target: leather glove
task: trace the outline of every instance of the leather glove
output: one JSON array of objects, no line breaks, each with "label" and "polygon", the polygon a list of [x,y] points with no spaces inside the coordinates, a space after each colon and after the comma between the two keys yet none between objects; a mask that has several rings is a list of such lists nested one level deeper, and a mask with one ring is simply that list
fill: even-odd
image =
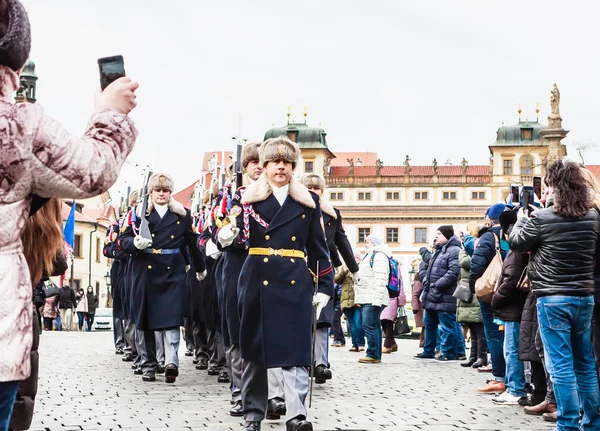
[{"label": "leather glove", "polygon": [[202,281],[206,276],[207,275],[207,271],[206,269],[202,272],[196,272],[196,276],[198,280],[198,281]]},{"label": "leather glove", "polygon": [[218,235],[218,240],[222,247],[226,247],[231,245],[236,237],[238,236],[239,232],[239,228],[234,227],[230,224],[220,229]]},{"label": "leather glove", "polygon": [[418,308],[417,310],[413,309],[412,312],[414,314],[418,314],[419,312]]},{"label": "leather glove", "polygon": [[318,292],[313,298],[313,304],[316,305],[316,319],[318,320],[323,309],[327,304],[329,301],[331,297],[328,295]]},{"label": "leather glove", "polygon": [[139,235],[134,238],[134,245],[137,249],[142,250],[149,248],[152,244],[152,240],[148,239],[145,238]]},{"label": "leather glove", "polygon": [[354,284],[357,285],[360,283],[361,278],[359,274],[359,272],[354,272],[356,273],[352,273],[352,279]]}]

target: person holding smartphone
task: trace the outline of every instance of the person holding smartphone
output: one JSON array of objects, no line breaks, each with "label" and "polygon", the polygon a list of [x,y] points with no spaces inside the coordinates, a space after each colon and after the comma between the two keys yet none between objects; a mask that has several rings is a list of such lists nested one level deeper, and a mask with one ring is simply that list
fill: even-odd
[{"label": "person holding smartphone", "polygon": [[40,104],[14,104],[13,94],[19,89],[19,75],[29,56],[31,43],[31,30],[25,7],[17,0],[1,0],[0,5],[0,110],[2,152],[0,152],[0,190],[2,197],[0,210],[0,264],[6,269],[0,281],[0,290],[3,294],[3,306],[0,310],[0,348],[2,355],[0,362],[0,431],[7,429],[19,383],[31,375],[30,353],[33,340],[31,305],[32,301],[31,277],[24,257],[20,238],[30,211],[32,195],[66,198],[86,198],[104,193],[113,185],[126,158],[133,148],[137,133],[132,121],[127,115],[136,105],[135,94],[138,84],[125,77],[118,79],[96,95],[96,108],[92,114],[82,138],[72,135],[58,122],[45,115]]}]

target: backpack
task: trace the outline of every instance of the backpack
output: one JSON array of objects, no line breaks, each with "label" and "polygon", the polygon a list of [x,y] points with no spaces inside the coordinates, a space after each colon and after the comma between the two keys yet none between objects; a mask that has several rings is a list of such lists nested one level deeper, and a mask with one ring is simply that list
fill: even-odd
[{"label": "backpack", "polygon": [[[388,259],[389,267],[389,277],[387,287],[388,293],[390,298],[394,298],[398,297],[402,288],[403,288],[400,276],[399,275],[399,264],[393,257],[385,255]],[[373,267],[374,259],[376,251],[371,256],[370,260],[370,264],[371,268]]]}]

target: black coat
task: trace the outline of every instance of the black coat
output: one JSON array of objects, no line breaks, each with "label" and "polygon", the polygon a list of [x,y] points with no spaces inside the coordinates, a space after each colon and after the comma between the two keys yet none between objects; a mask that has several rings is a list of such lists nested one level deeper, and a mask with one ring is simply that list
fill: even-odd
[{"label": "black coat", "polygon": [[[169,254],[146,254],[137,249],[134,245],[135,236],[132,226],[128,226],[119,241],[123,250],[133,255],[132,272],[131,306],[136,327],[141,330],[148,329],[153,330],[168,329],[182,326],[187,297],[186,278],[186,262],[183,253]],[[185,210],[185,216],[179,215],[169,209],[162,218],[154,208],[146,217],[149,223],[149,228],[152,235],[152,249],[180,249],[186,245],[195,264],[196,271],[201,272],[205,269],[204,258],[197,248],[197,236],[192,229],[192,220],[189,210]],[[140,223],[139,218],[135,223],[137,229]]]},{"label": "black coat", "polygon": [[120,276],[121,266],[124,253],[118,248],[118,237],[120,229],[119,223],[115,222],[107,229],[103,251],[104,256],[113,260],[110,271],[111,281],[110,291],[112,299],[113,316],[117,318],[124,318],[125,314],[122,297],[124,280]]},{"label": "black coat", "polygon": [[537,300],[534,294],[530,292],[526,299],[521,317],[519,339],[518,359],[522,361],[532,361],[541,363],[541,359],[536,348],[535,341],[538,329],[537,308]]},{"label": "black coat", "polygon": [[60,290],[58,297],[58,303],[59,309],[74,309],[77,303],[75,293],[73,289],[69,286],[63,286]]},{"label": "black coat", "polygon": [[458,256],[460,249],[460,242],[457,237],[453,236],[445,244],[437,246],[429,262],[424,283],[423,281],[424,291],[422,303],[425,310],[452,312],[456,312],[456,299],[453,295],[456,288],[460,271]]},{"label": "black coat", "polygon": [[578,296],[589,296],[594,295],[594,273],[600,271],[600,265],[595,265],[595,258],[600,255],[600,236],[599,215],[596,209],[591,209],[584,217],[577,219],[564,218],[553,212],[553,208],[546,208],[535,211],[530,219],[522,218],[514,225],[509,238],[511,249],[521,252],[531,252],[528,274],[532,289],[537,297],[553,295]]},{"label": "black coat", "polygon": [[[318,291],[333,297],[333,272],[323,228],[318,196],[312,194],[296,180],[292,179],[288,196],[281,206],[272,193],[264,173],[257,182],[248,186],[242,198],[242,203],[247,204],[244,210],[247,220],[246,226],[241,215],[235,219],[243,240],[248,233],[248,239],[243,243],[251,249],[257,247],[275,250],[285,249],[307,252],[307,261],[299,257],[285,257],[274,254],[269,256],[249,254],[243,265],[239,279],[240,346],[243,359],[264,364],[269,368],[278,367],[309,366],[311,362],[311,339],[313,315],[312,299],[315,287],[312,274],[319,268],[318,281]],[[234,206],[239,205],[234,199]]]},{"label": "black coat", "polygon": [[[353,273],[358,271],[358,265],[355,260],[354,253],[342,225],[342,218],[339,210],[331,207],[328,202],[321,199],[323,220],[328,248],[333,266],[338,267],[342,265],[340,254],[349,271]],[[332,297],[327,305],[322,311],[317,323],[318,327],[328,327],[332,326],[334,315],[334,302]]]},{"label": "black coat", "polygon": [[529,259],[528,253],[518,253],[511,250],[504,261],[498,286],[498,290],[494,293],[491,304],[495,317],[508,322],[520,322],[528,292],[520,289],[517,286],[526,267]]}]

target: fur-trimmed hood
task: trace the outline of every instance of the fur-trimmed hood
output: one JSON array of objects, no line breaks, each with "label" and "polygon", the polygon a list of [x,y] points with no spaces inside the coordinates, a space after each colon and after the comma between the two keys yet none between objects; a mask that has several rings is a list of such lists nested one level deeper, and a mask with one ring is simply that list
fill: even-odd
[{"label": "fur-trimmed hood", "polygon": [[328,200],[326,199],[322,196],[319,201],[322,213],[326,214],[330,216],[334,219],[337,219],[337,215],[334,209]]},{"label": "fur-trimmed hood", "polygon": [[[186,210],[184,206],[180,203],[175,200],[171,197],[168,204],[168,209],[172,212],[182,217],[186,217]],[[151,213],[152,209],[154,208],[154,204],[151,195],[148,200],[147,214]],[[136,207],[136,213],[138,217],[142,217],[141,216],[142,205],[141,204]]]},{"label": "fur-trimmed hood", "polygon": [[[242,204],[250,204],[267,199],[272,193],[272,188],[267,178],[266,173],[262,173],[257,181],[247,186],[242,198]],[[315,208],[316,206],[311,194],[305,186],[299,182],[296,178],[292,177],[289,186],[288,194],[296,201],[302,205],[309,208]]]}]

